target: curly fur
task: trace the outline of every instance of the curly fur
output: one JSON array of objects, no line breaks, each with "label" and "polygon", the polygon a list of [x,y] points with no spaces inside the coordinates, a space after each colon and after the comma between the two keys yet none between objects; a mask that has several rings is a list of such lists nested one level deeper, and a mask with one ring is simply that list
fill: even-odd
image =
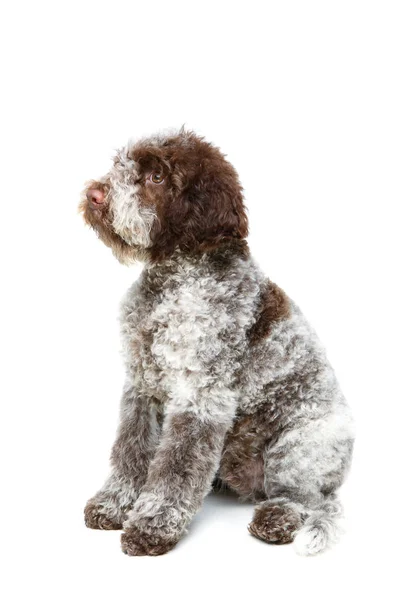
[{"label": "curly fur", "polygon": [[218,149],[192,133],[183,131],[171,136],[154,136],[120,150],[108,175],[87,185],[86,190],[101,189],[105,200],[100,206],[84,196],[80,206],[86,221],[123,264],[142,259],[145,265],[140,277],[128,291],[121,308],[121,326],[126,369],[126,382],[121,403],[121,421],[111,458],[112,472],[103,487],[88,503],[84,514],[88,527],[110,529],[123,527],[122,548],[128,555],[164,554],[178,542],[212,486],[226,486],[258,504],[249,530],[252,535],[270,543],[294,542],[298,551],[306,555],[321,551],[336,539],[340,505],[335,496],[349,468],[354,438],[351,414],[319,340],[294,302],[259,270],[246,246],[247,222],[240,183],[236,173]]}]

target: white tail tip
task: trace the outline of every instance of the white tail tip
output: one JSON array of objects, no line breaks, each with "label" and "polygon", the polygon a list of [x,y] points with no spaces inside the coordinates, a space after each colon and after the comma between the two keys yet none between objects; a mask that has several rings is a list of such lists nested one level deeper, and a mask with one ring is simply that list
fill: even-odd
[{"label": "white tail tip", "polygon": [[337,542],[342,532],[342,529],[339,522],[338,515],[330,514],[324,511],[316,511],[307,518],[303,526],[297,533],[294,540],[295,551],[300,555],[309,556],[315,555],[323,551]]}]

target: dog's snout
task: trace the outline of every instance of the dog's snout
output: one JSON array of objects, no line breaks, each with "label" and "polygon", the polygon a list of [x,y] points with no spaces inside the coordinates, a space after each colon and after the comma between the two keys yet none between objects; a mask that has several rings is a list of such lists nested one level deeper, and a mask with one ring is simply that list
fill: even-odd
[{"label": "dog's snout", "polygon": [[87,198],[92,204],[96,205],[100,205],[104,203],[105,199],[105,195],[103,191],[99,189],[89,189],[86,194]]}]

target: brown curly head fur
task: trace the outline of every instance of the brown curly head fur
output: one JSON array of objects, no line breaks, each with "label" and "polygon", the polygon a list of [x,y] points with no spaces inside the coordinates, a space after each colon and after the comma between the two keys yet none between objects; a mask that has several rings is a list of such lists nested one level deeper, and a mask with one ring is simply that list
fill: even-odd
[{"label": "brown curly head fur", "polygon": [[[124,263],[137,258],[157,262],[169,256],[178,248],[185,252],[203,251],[215,248],[223,241],[244,239],[248,233],[248,226],[241,187],[235,170],[218,149],[194,133],[181,130],[175,135],[145,139],[120,151],[114,160],[114,166],[108,175],[99,182],[91,181],[85,189],[85,195],[89,189],[100,189],[105,192],[106,201],[101,207],[93,206],[86,197],[82,200],[80,208],[87,223],[94,228],[104,243],[112,248],[116,256]],[[121,234],[113,225],[113,193],[113,173],[123,173],[125,189],[132,194],[131,198],[138,203],[136,208],[140,217],[140,211],[153,211],[155,215],[150,227],[148,244],[144,245]],[[131,227],[135,227],[134,217],[130,221]]]}]

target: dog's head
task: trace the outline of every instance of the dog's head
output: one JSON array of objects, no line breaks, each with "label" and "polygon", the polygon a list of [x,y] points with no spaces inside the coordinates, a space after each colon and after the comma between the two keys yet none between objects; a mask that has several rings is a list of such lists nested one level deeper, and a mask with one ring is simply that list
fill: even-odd
[{"label": "dog's head", "polygon": [[191,132],[182,131],[174,135],[153,137],[128,146],[117,152],[110,172],[98,181],[90,181],[85,188],[80,208],[87,223],[94,229],[105,244],[110,247],[121,262],[126,263],[139,259],[157,261],[169,256],[179,247],[184,253],[214,248],[226,239],[244,239],[247,235],[247,219],[243,202],[242,189],[235,170],[218,149]]}]

